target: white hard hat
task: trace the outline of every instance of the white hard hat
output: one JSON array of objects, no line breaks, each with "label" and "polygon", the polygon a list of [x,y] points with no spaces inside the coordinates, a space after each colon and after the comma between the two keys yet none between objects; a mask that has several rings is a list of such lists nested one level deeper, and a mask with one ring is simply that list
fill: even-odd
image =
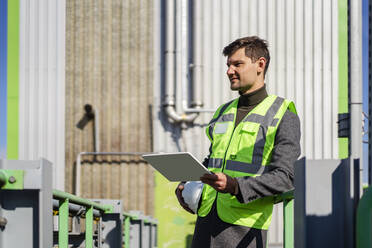
[{"label": "white hard hat", "polygon": [[182,196],[185,202],[194,213],[196,213],[198,208],[199,200],[200,200],[204,184],[200,181],[189,181],[184,184],[184,188],[182,192]]}]

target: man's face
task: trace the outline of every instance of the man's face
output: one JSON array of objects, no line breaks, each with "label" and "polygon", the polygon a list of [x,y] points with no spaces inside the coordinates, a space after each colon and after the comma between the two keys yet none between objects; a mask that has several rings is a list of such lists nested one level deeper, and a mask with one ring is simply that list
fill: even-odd
[{"label": "man's face", "polygon": [[228,68],[227,71],[227,75],[230,81],[230,86],[231,90],[235,91],[239,91],[240,94],[243,94],[251,92],[259,88],[264,85],[263,78],[263,71],[266,62],[264,58],[260,58],[260,59],[253,63],[251,59],[245,55],[245,49],[240,47],[237,51],[227,58],[227,64]]}]

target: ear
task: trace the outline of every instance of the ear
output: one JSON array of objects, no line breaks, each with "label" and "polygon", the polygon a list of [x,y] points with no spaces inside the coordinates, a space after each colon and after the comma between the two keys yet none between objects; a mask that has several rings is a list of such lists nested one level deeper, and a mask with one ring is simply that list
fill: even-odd
[{"label": "ear", "polygon": [[258,66],[257,68],[257,72],[264,72],[266,66],[266,62],[267,62],[265,58],[264,57],[260,57],[256,62]]}]

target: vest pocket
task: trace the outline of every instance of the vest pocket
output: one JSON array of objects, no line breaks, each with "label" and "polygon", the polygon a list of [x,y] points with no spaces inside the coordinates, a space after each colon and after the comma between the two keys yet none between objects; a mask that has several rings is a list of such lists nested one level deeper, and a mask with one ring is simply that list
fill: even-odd
[{"label": "vest pocket", "polygon": [[242,128],[239,133],[239,139],[238,143],[236,147],[236,152],[232,151],[232,154],[236,155],[236,157],[238,157],[240,161],[244,161],[251,162],[254,148],[256,140],[258,130],[260,126],[254,123],[246,123]]}]

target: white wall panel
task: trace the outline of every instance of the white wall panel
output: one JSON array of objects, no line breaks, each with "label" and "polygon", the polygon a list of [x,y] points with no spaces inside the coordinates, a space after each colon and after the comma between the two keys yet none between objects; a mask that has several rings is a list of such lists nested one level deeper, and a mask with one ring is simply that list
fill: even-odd
[{"label": "white wall panel", "polygon": [[20,0],[20,64],[19,71],[20,77],[19,88],[20,94],[19,117],[19,159],[37,159],[41,157],[45,158],[53,163],[54,171],[54,188],[64,189],[65,147],[65,64],[65,0]]},{"label": "white wall panel", "polygon": [[[226,59],[222,55],[222,48],[237,38],[250,35],[256,35],[268,40],[271,60],[266,79],[266,83],[269,93],[285,97],[295,102],[301,122],[302,140],[301,138],[302,154],[311,159],[338,159],[337,121],[338,105],[338,19],[337,0],[327,1],[316,0],[312,1],[294,0],[279,1],[275,0],[212,0],[206,0],[201,2],[203,19],[200,33],[194,34],[194,38],[202,41],[203,53],[196,56],[201,56],[203,72],[202,84],[204,108],[214,108],[238,95],[231,92],[226,74]],[[162,76],[163,64],[162,55],[164,51],[161,45],[164,41],[160,31],[164,31],[164,25],[156,25],[154,34],[159,34],[154,49],[155,63],[159,65],[155,71],[154,86],[155,101],[154,114],[154,151],[189,151],[202,160],[208,153],[209,143],[204,133],[205,126],[211,117],[211,113],[201,113],[194,125],[183,129],[178,125],[170,124],[162,108],[163,94],[161,90],[164,81]],[[271,244],[280,244],[282,240],[282,228],[281,212],[276,208],[271,230],[269,235]],[[178,17],[176,23],[176,33],[183,32]],[[181,101],[181,92],[177,88],[176,97],[177,101]],[[183,109],[177,108],[178,113],[183,113]],[[186,0],[175,1],[177,5]],[[180,66],[176,66],[177,70],[181,70]],[[165,1],[159,0],[160,4]]]}]

